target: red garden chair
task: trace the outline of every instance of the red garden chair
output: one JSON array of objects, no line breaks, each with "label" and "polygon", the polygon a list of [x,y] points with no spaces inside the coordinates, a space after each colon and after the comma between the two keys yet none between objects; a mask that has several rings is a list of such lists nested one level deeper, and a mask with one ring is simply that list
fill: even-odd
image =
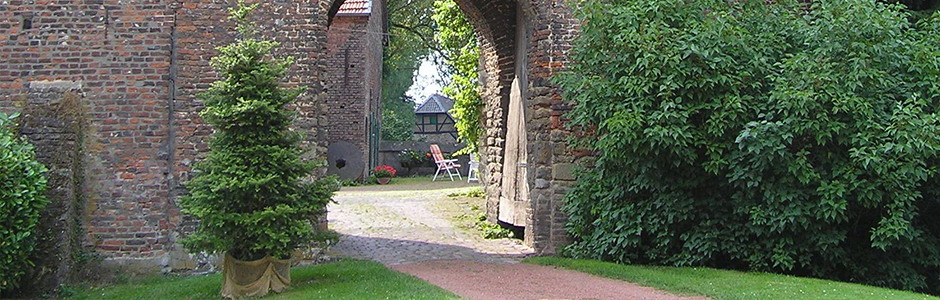
[{"label": "red garden chair", "polygon": [[453,178],[455,174],[458,178],[458,179],[463,180],[459,173],[459,169],[462,165],[456,164],[457,159],[444,159],[442,152],[437,144],[431,144],[430,149],[434,160],[437,166],[437,170],[432,181],[436,181],[436,179],[441,172],[442,171],[446,171],[450,177],[451,181],[455,181]]}]

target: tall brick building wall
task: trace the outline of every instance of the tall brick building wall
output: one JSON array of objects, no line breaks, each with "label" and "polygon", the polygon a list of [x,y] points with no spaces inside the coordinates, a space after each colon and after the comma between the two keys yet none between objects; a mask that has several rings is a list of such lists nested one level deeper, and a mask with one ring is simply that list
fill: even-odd
[{"label": "tall brick building wall", "polygon": [[[382,59],[386,28],[384,0],[348,0],[333,18],[328,30],[325,57],[325,76],[327,112],[330,122],[326,129],[327,145],[329,149],[328,172],[332,174],[338,174],[345,179],[357,179],[368,175],[368,170],[373,164],[377,151],[378,133],[376,124],[381,118]],[[343,165],[336,165],[340,158],[344,161]],[[357,170],[340,169],[357,167]]]},{"label": "tall brick building wall", "polygon": [[[226,9],[236,1],[171,1],[167,0],[133,1],[42,1],[10,0],[0,5],[0,112],[24,112],[25,126],[40,128],[74,128],[57,124],[57,117],[66,113],[58,103],[69,93],[78,99],[75,109],[84,125],[66,145],[79,148],[81,155],[70,158],[73,162],[50,162],[56,165],[77,166],[69,175],[79,186],[52,199],[70,209],[75,202],[79,206],[71,212],[86,234],[78,238],[85,246],[116,265],[135,264],[149,270],[161,270],[188,259],[186,254],[170,255],[183,251],[174,241],[187,231],[189,221],[180,214],[176,201],[183,190],[180,184],[191,177],[192,163],[207,151],[207,138],[212,130],[197,116],[203,105],[194,95],[205,90],[216,77],[208,64],[217,47],[232,41],[233,24],[226,19]],[[277,55],[291,55],[297,59],[286,80],[290,86],[304,86],[307,90],[294,108],[301,113],[295,127],[306,132],[310,158],[321,158],[325,152],[320,129],[326,121],[320,78],[328,12],[335,4],[328,1],[264,1],[256,14],[262,35],[282,43]],[[24,128],[23,133],[46,152],[64,142],[56,136],[69,132]]]},{"label": "tall brick building wall", "polygon": [[[44,109],[53,110],[54,106],[37,103],[36,99],[55,99],[48,95],[48,86],[68,86],[67,90],[78,95],[80,108],[88,122],[82,143],[84,169],[76,177],[84,178],[85,183],[80,192],[83,199],[83,225],[88,232],[87,243],[111,257],[155,257],[166,253],[171,224],[178,215],[170,202],[167,174],[170,170],[168,150],[171,52],[174,16],[179,6],[174,3],[113,3],[77,4],[71,1],[59,1],[37,4],[33,1],[6,1],[0,8],[0,108],[5,111],[26,111],[28,118]],[[33,141],[42,144],[46,139],[41,133],[25,131]]]},{"label": "tall brick building wall", "polygon": [[[232,41],[233,24],[226,19],[225,9],[232,6],[235,0],[138,0],[52,1],[8,0],[0,4],[0,111],[39,116],[26,125],[49,130],[22,130],[41,149],[63,149],[63,153],[81,153],[55,158],[46,156],[68,183],[52,201],[62,202],[57,213],[71,214],[76,223],[87,233],[79,238],[82,244],[114,264],[133,264],[144,270],[189,266],[190,256],[174,241],[190,229],[193,222],[181,214],[175,202],[184,191],[181,184],[191,177],[193,163],[206,152],[210,128],[197,116],[203,105],[195,96],[216,79],[208,63],[216,47]],[[580,157],[566,146],[562,115],[568,108],[549,79],[564,67],[566,53],[579,25],[565,0],[456,0],[477,28],[482,46],[481,73],[487,127],[484,142],[485,179],[489,202],[499,201],[507,110],[512,82],[523,75],[528,157],[526,184],[532,192],[526,229],[527,243],[542,252],[551,252],[566,239],[562,227],[564,216],[559,209],[564,191],[571,186],[571,167]],[[338,11],[341,0],[265,0],[255,15],[263,36],[283,43],[277,53],[297,58],[286,81],[289,85],[307,88],[295,107],[300,113],[295,127],[306,132],[310,158],[325,159],[332,105],[327,98],[336,85],[335,72],[327,72],[327,66],[336,67],[326,39],[329,15]],[[380,45],[366,43],[366,60],[349,60],[348,70],[381,70]],[[376,116],[379,91],[370,88],[360,114]],[[516,49],[518,25],[524,26],[526,49]],[[380,77],[381,71],[361,74],[370,82]],[[65,111],[58,99],[75,98]],[[516,72],[518,62],[525,62],[525,72]],[[488,206],[488,211],[495,220],[495,205]],[[70,126],[55,122],[76,122],[83,126]]]}]

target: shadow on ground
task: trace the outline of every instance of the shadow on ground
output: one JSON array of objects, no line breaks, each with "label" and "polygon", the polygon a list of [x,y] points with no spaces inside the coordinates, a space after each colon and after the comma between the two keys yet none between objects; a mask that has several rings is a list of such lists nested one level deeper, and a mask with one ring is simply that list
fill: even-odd
[{"label": "shadow on ground", "polygon": [[[496,263],[518,263],[524,258],[532,255],[531,251],[520,251],[510,252],[505,249],[492,249],[474,248],[452,244],[436,243],[412,240],[348,235],[342,235],[338,244],[332,248],[330,254],[360,259],[374,260],[387,265],[397,265],[439,260],[466,260]],[[454,243],[468,242],[455,240]]]}]

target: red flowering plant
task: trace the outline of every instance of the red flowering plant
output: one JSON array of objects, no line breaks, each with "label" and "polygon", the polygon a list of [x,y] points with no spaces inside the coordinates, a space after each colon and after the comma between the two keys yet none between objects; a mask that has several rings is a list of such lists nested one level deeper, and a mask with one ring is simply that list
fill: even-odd
[{"label": "red flowering plant", "polygon": [[389,178],[393,177],[397,175],[397,170],[390,166],[386,165],[380,165],[382,166],[377,166],[373,171],[373,175],[377,178]]}]

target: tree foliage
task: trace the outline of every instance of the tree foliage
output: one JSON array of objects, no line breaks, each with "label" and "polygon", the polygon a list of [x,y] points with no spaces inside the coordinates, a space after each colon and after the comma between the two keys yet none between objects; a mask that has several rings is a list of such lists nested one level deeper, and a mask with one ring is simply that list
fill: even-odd
[{"label": "tree foliage", "polygon": [[187,185],[189,194],[181,198],[180,204],[184,212],[200,221],[195,232],[182,241],[190,251],[226,252],[241,260],[253,260],[269,255],[281,258],[289,257],[293,250],[309,240],[314,232],[310,219],[324,211],[338,185],[332,177],[312,181],[306,180],[312,173],[315,164],[301,159],[305,151],[299,145],[303,135],[289,128],[295,113],[285,107],[297,98],[302,90],[281,88],[278,80],[284,77],[293,58],[270,58],[270,52],[280,44],[275,42],[258,40],[251,36],[253,25],[248,20],[250,13],[257,5],[249,6],[240,3],[238,8],[231,10],[232,18],[239,23],[240,38],[232,44],[218,48],[219,54],[211,60],[211,64],[218,72],[221,79],[213,83],[209,90],[199,95],[207,107],[200,114],[216,130],[210,142],[210,151],[204,160],[196,164],[196,175]]},{"label": "tree foliage", "polygon": [[437,46],[433,38],[436,26],[430,17],[433,12],[433,0],[388,0],[389,32],[389,42],[384,50],[382,104],[382,136],[383,140],[402,141],[411,139],[416,121],[414,112],[415,100],[405,94],[414,83],[414,77],[421,63]]},{"label": "tree foliage", "polygon": [[910,9],[915,11],[936,10],[940,5],[940,0],[881,0],[887,3],[898,3],[904,5]]},{"label": "tree foliage", "polygon": [[433,19],[437,24],[438,30],[434,38],[440,46],[443,53],[444,61],[450,81],[443,89],[443,93],[455,100],[454,108],[450,111],[456,122],[455,126],[458,132],[459,140],[468,146],[458,153],[476,153],[483,131],[482,116],[483,102],[479,94],[479,68],[480,52],[474,29],[464,14],[453,0],[437,0],[434,4],[434,12]]},{"label": "tree foliage", "polygon": [[598,150],[597,162],[579,174],[577,184],[566,197],[567,229],[576,241],[565,250],[571,255],[632,263],[729,267],[817,276],[940,294],[940,224],[933,217],[940,214],[940,138],[940,115],[940,13],[913,25],[903,7],[863,0],[816,1],[810,4],[792,1],[587,0],[576,11],[585,23],[571,55],[570,71],[557,80],[575,107],[569,115],[573,125],[594,133],[574,141],[575,146]]},{"label": "tree foliage", "polygon": [[36,245],[36,237],[35,233],[42,211],[48,203],[45,193],[47,185],[46,168],[36,160],[34,149],[24,138],[15,135],[13,125],[13,121],[18,115],[9,116],[0,112],[0,293],[17,287],[18,281],[33,264],[29,258]]}]

